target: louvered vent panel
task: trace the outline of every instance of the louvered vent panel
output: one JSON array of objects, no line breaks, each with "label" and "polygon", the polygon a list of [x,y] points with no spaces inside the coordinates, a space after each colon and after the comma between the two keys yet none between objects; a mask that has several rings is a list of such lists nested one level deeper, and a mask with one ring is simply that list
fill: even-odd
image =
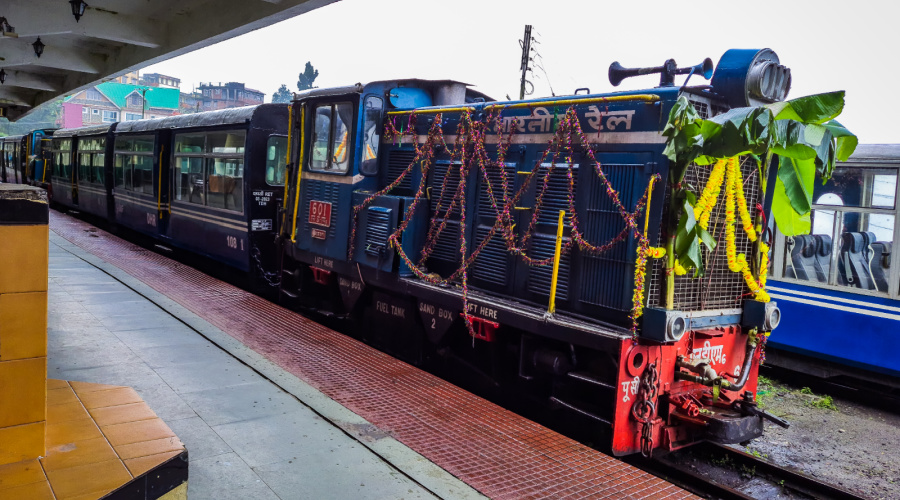
[{"label": "louvered vent panel", "polygon": [[[538,218],[539,223],[548,224],[554,227],[558,224],[560,210],[566,211],[565,224],[570,225],[571,214],[569,208],[568,199],[570,188],[567,172],[569,168],[569,164],[561,163],[555,165],[549,177],[546,190],[543,195]],[[550,165],[541,165],[535,185],[538,195],[543,188],[544,179],[550,169]],[[578,173],[578,164],[572,164],[573,184],[572,194],[577,193]]]},{"label": "louvered vent panel", "polygon": [[[474,263],[474,268],[472,272],[472,278],[503,287],[507,285],[510,274],[510,256],[506,248],[505,240],[498,232],[482,250],[478,255]],[[476,230],[476,240],[474,248],[478,246],[490,232],[491,226],[479,226]]]},{"label": "louvered vent panel", "polygon": [[387,240],[390,234],[391,209],[380,207],[368,207],[367,212],[366,245],[365,252],[369,255],[377,257],[382,255],[386,252],[387,246]]},{"label": "louvered vent panel", "polygon": [[[490,180],[490,186],[493,193],[495,202],[501,211],[504,204],[504,193],[503,172],[505,169],[506,177],[506,186],[505,193],[506,197],[510,197],[514,195],[514,189],[516,178],[516,169],[515,164],[505,164],[502,169],[495,165],[490,165],[487,169],[488,176]],[[488,192],[488,186],[484,179],[483,175],[479,173],[479,196],[478,200],[479,206],[479,215],[487,217],[495,217],[496,214],[492,206]]]},{"label": "louvered vent panel", "polygon": [[458,222],[448,220],[446,226],[439,236],[429,259],[437,259],[449,262],[456,263],[460,263],[460,227]]},{"label": "louvered vent panel", "polygon": [[[309,224],[309,201],[314,200],[331,203],[331,224],[327,229],[328,237],[334,237],[336,232],[337,225],[334,221],[341,220],[341,214],[342,210],[339,203],[339,184],[328,182],[312,180],[307,182],[306,195],[303,202],[302,213],[302,223],[304,229],[308,234],[313,226]],[[320,225],[315,227],[323,229]]]},{"label": "louvered vent panel", "polygon": [[[529,271],[528,290],[534,293],[549,297],[552,279],[552,265],[540,267],[531,267]],[[548,237],[536,234],[532,240],[529,255],[535,259],[542,259],[554,257],[555,252],[555,237]],[[568,289],[571,251],[562,255],[560,261],[556,297],[557,301],[564,301],[568,299]],[[567,238],[562,243],[564,247]]]},{"label": "louvered vent panel", "polygon": [[[395,149],[390,151],[388,161],[387,176],[385,185],[390,184],[401,175],[415,158],[415,150],[397,150]],[[412,177],[415,172],[411,171],[395,189],[412,189]]]},{"label": "louvered vent panel", "polygon": [[[580,300],[585,303],[622,310],[624,301],[628,299],[622,295],[630,291],[633,280],[633,258],[628,251],[631,235],[600,255],[584,254]],[[592,245],[599,246],[608,243],[625,228],[625,224],[618,210],[606,192],[606,187],[598,177],[590,176],[589,182],[587,205],[580,214],[580,218],[585,237]],[[620,194],[621,200],[628,210],[632,210],[637,200],[634,199],[635,185],[646,167],[642,164],[615,164],[605,163],[602,167],[608,178],[614,180],[614,187]],[[638,223],[643,224],[643,217],[639,217]]]},{"label": "louvered vent panel", "polygon": [[[442,217],[446,212],[456,193],[459,183],[459,163],[436,162],[432,169],[433,174],[430,182],[431,192],[431,196],[430,205],[433,216],[438,217]],[[458,201],[449,217],[455,219],[459,217],[460,211]],[[443,183],[446,176],[446,184]]]}]

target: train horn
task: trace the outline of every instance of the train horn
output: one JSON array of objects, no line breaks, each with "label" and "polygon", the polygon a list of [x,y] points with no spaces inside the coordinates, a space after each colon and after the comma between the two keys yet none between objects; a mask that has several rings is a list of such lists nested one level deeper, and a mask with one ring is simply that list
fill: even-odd
[{"label": "train horn", "polygon": [[687,74],[698,74],[703,76],[707,80],[712,77],[714,67],[711,58],[706,58],[703,62],[694,66],[682,68],[678,68],[676,62],[672,59],[667,60],[662,66],[646,68],[626,68],[617,62],[613,62],[609,68],[609,81],[614,86],[618,86],[625,78],[642,75],[660,73],[660,86],[674,86],[674,75]]}]

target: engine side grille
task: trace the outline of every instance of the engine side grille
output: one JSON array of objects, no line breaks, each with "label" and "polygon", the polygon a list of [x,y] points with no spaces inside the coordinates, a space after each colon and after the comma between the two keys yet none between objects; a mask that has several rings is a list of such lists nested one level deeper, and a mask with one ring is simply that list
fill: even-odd
[{"label": "engine side grille", "polygon": [[[723,189],[710,218],[708,231],[719,243],[711,253],[703,245],[702,252],[706,270],[706,276],[694,279],[691,273],[683,276],[675,276],[675,309],[686,311],[733,308],[740,307],[744,296],[749,291],[741,275],[728,269],[725,232],[725,195]],[[751,217],[755,218],[758,212],[756,206],[759,199],[759,177],[755,162],[750,157],[744,157],[740,163],[744,184],[744,193]],[[664,306],[665,271],[663,259],[654,259],[648,292],[648,306]],[[684,181],[701,192],[709,177],[712,166],[700,166],[693,164],[688,167]],[[736,214],[735,231],[736,250],[738,254],[743,253],[749,256],[752,245],[742,227],[740,216]]]},{"label": "engine side grille", "polygon": [[[510,278],[510,261],[511,257],[507,250],[505,240],[497,233],[478,255],[474,263],[472,278],[505,288]],[[476,239],[474,249],[482,242],[490,231],[491,227],[482,225],[476,228]]]},{"label": "engine side grille", "polygon": [[[539,267],[533,267],[529,268],[528,290],[534,293],[549,297],[552,279],[552,265]],[[533,259],[543,259],[553,257],[555,253],[556,237],[547,235],[535,234],[532,239],[529,254]],[[560,259],[556,297],[560,302],[568,299],[571,252],[561,255]],[[569,239],[564,237],[563,245]]]},{"label": "engine side grille", "polygon": [[[570,227],[571,214],[568,203],[569,184],[567,172],[568,165],[564,163],[555,165],[547,183],[547,188],[543,196],[541,209],[538,215],[538,223],[548,225],[555,229],[558,223],[560,209],[566,211],[565,224]],[[550,169],[550,164],[540,166],[536,182],[537,194],[543,187],[543,180]],[[572,164],[574,186],[573,193],[577,192],[578,180],[578,164]]]},{"label": "engine side grille", "polygon": [[380,207],[368,207],[367,212],[366,241],[365,252],[369,255],[376,257],[383,255],[387,249],[387,240],[390,234],[391,209]]},{"label": "engine side grille", "polygon": [[[584,303],[621,310],[630,310],[630,286],[626,291],[622,284],[631,284],[634,269],[632,241],[629,234],[628,239],[600,255],[584,255],[580,300]],[[603,184],[598,178],[591,176],[587,195],[589,200],[587,210],[580,213],[580,219],[586,239],[593,244],[601,245],[615,238],[625,227],[625,223],[608,195]],[[607,163],[602,166],[609,179],[616,179],[616,188],[622,195],[625,206],[632,207],[636,200],[631,199],[630,194],[634,192],[639,179],[643,182],[644,164],[613,164]]]},{"label": "engine side grille", "polygon": [[[394,149],[389,152],[388,160],[387,175],[385,185],[390,184],[401,175],[415,158],[415,150],[398,150]],[[415,172],[415,167],[400,183],[396,189],[401,189],[408,190],[412,189],[412,178]]]},{"label": "engine side grille", "polygon": [[[453,199],[459,185],[459,162],[451,162],[437,161],[433,166],[432,170],[433,174],[429,185],[431,189],[431,195],[430,206],[432,213],[435,217],[442,217]],[[458,201],[449,217],[454,219],[458,218],[460,213],[460,207]],[[444,179],[449,176],[445,186]],[[444,186],[443,190],[440,188]]]}]

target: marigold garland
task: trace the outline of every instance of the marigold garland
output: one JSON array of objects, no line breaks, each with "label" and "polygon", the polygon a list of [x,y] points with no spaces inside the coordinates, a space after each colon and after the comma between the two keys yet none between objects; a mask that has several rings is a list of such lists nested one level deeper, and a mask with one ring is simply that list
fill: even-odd
[{"label": "marigold garland", "polygon": [[704,230],[708,230],[708,222],[713,209],[717,203],[722,184],[725,176],[725,172],[728,159],[720,159],[715,163],[708,180],[694,210],[698,223]]}]

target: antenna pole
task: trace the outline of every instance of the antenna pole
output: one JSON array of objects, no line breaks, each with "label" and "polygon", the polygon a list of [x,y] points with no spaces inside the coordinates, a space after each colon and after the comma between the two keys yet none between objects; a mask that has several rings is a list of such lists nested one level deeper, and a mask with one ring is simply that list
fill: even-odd
[{"label": "antenna pole", "polygon": [[520,92],[519,99],[524,100],[525,91],[526,73],[529,68],[529,61],[531,41],[531,35],[532,25],[526,25],[524,35],[522,42],[522,53],[521,68],[522,74],[520,84]]}]

